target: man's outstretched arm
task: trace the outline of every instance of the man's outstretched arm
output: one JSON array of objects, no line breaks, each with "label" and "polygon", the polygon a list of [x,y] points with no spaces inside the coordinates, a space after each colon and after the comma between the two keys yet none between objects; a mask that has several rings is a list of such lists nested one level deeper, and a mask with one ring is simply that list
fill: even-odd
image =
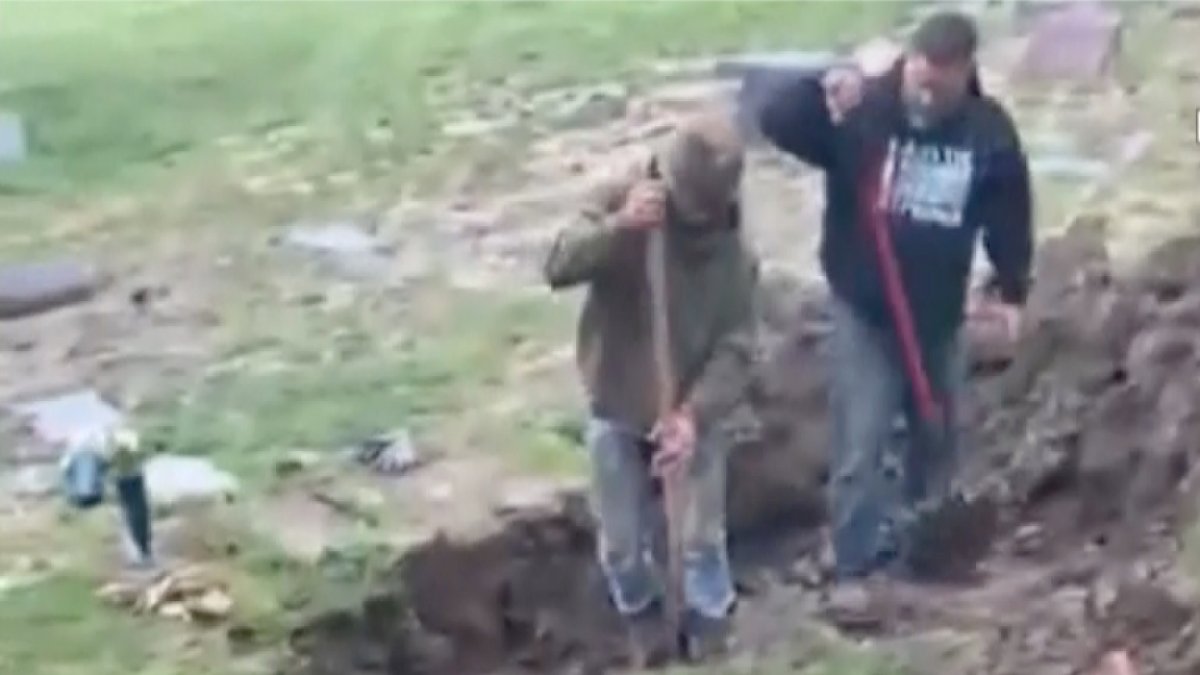
[{"label": "man's outstretched arm", "polygon": [[811,75],[798,76],[766,84],[757,104],[754,117],[760,131],[766,139],[781,150],[819,168],[828,168],[832,161],[834,124],[826,100],[826,93],[822,79],[826,73],[818,73]]}]

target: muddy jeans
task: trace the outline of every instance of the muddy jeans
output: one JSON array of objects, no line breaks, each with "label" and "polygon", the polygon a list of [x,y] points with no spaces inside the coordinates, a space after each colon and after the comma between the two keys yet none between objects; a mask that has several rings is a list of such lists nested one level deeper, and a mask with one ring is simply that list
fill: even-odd
[{"label": "muddy jeans", "polygon": [[[652,552],[661,521],[652,499],[650,478],[640,439],[636,433],[606,421],[592,419],[587,430],[587,444],[591,456],[593,497],[600,525],[598,554],[612,600],[622,615],[634,614],[646,608],[660,596],[662,585],[655,571]],[[727,555],[725,525],[726,453],[721,444],[700,438],[692,461],[686,489],[687,503],[683,527],[684,559],[684,594],[687,607],[709,618],[722,618],[729,612],[735,597]]]},{"label": "muddy jeans", "polygon": [[[830,470],[831,516],[838,577],[848,578],[868,574],[897,552],[903,524],[920,505],[936,502],[948,494],[960,442],[957,423],[948,425],[939,441],[932,443],[914,406],[897,339],[862,319],[853,308],[835,298],[832,308],[834,323],[832,372],[833,442]],[[925,349],[924,364],[932,387],[949,420],[957,420],[955,405],[965,382],[965,357],[959,337],[955,335],[944,343]],[[902,443],[896,433],[898,419],[903,419],[909,432]]]}]

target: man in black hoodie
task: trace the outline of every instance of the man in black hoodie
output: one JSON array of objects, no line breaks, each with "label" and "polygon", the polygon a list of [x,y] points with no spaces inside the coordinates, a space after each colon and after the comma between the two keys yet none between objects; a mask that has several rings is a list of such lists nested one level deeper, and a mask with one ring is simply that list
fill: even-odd
[{"label": "man in black hoodie", "polygon": [[[834,297],[834,434],[831,464],[832,528],[839,577],[863,577],[893,561],[904,547],[902,517],[948,497],[956,453],[954,402],[966,378],[960,338],[974,251],[979,234],[995,271],[979,312],[1002,322],[1013,340],[1019,329],[1020,308],[1028,291],[1033,246],[1030,179],[1025,154],[1012,120],[999,103],[981,92],[975,60],[977,33],[972,20],[953,12],[931,16],[916,30],[904,55],[883,76],[868,78],[847,69],[796,80],[774,91],[757,111],[758,128],[776,147],[826,172],[826,202],[820,258]],[[908,376],[894,297],[890,302],[885,257],[896,260],[898,287],[906,299],[920,359],[947,424],[931,430],[917,414],[912,378]],[[903,410],[910,429],[921,431],[899,459],[899,471],[888,470],[887,457],[893,419]],[[879,241],[890,256],[880,255]]]}]

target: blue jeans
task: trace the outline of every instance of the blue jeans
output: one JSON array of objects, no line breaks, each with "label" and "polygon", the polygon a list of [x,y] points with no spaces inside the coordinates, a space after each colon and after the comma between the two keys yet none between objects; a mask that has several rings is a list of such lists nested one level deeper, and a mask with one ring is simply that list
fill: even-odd
[{"label": "blue jeans", "polygon": [[[659,598],[663,585],[657,577],[652,553],[660,519],[652,499],[650,476],[642,448],[642,437],[635,432],[603,420],[592,419],[587,428],[587,444],[591,458],[593,499],[599,522],[598,555],[611,597],[619,612],[627,616],[642,611]],[[729,613],[735,598],[727,554],[725,525],[726,451],[724,444],[700,438],[688,474],[685,514],[682,534],[684,549],[684,599],[689,609],[710,618],[723,618]]]},{"label": "blue jeans", "polygon": [[[920,506],[942,500],[949,492],[959,450],[956,404],[966,380],[964,351],[957,333],[938,345],[926,345],[923,358],[929,381],[950,423],[933,443],[914,405],[897,340],[890,333],[864,321],[852,307],[835,298],[832,308],[834,327],[832,351],[833,448],[830,465],[831,518],[838,577],[849,578],[867,575],[898,552],[904,524]],[[901,443],[896,433],[898,421],[905,420],[908,432]]]}]

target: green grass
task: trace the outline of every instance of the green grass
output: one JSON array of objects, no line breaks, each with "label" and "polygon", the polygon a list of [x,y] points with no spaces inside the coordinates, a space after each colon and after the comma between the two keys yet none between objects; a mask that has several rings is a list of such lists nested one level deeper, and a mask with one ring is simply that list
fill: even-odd
[{"label": "green grass", "polygon": [[[435,437],[440,428],[462,426],[480,412],[479,407],[503,392],[508,363],[517,348],[548,348],[567,336],[567,317],[558,306],[537,299],[494,292],[455,291],[435,285],[418,294],[428,297],[425,307],[413,307],[395,318],[410,325],[392,325],[358,309],[315,315],[277,309],[271,312],[236,305],[225,317],[235,339],[224,358],[237,364],[143,410],[147,440],[153,445],[184,453],[213,456],[224,467],[252,480],[268,479],[280,451],[299,448],[328,451],[401,427],[410,428],[420,438]],[[536,452],[570,454],[560,445],[550,445],[554,437],[535,425],[531,438]],[[498,449],[521,453],[524,439],[518,434]],[[508,421],[508,431],[519,432],[527,427]]]},{"label": "green grass", "polygon": [[0,599],[0,629],[6,637],[0,644],[0,673],[48,673],[56,671],[45,669],[47,653],[52,651],[54,661],[94,664],[96,673],[140,672],[148,657],[146,626],[141,622],[118,612],[96,607],[95,588],[91,579],[66,575],[7,592]]},{"label": "green grass", "polygon": [[[18,111],[29,121],[34,159],[25,168],[0,174],[0,186],[12,191],[69,190],[128,177],[146,169],[175,169],[222,137],[247,133],[259,136],[274,128],[302,123],[311,131],[296,152],[320,154],[343,166],[356,167],[381,157],[403,162],[432,142],[441,103],[463,103],[504,78],[523,88],[609,77],[630,71],[649,59],[731,48],[793,47],[850,38],[879,23],[880,14],[896,13],[895,3],[873,3],[868,13],[856,1],[782,3],[494,3],[183,3],[11,3],[0,26],[0,71],[5,73],[0,105]],[[383,126],[392,132],[386,143],[371,142],[371,132]]]}]

